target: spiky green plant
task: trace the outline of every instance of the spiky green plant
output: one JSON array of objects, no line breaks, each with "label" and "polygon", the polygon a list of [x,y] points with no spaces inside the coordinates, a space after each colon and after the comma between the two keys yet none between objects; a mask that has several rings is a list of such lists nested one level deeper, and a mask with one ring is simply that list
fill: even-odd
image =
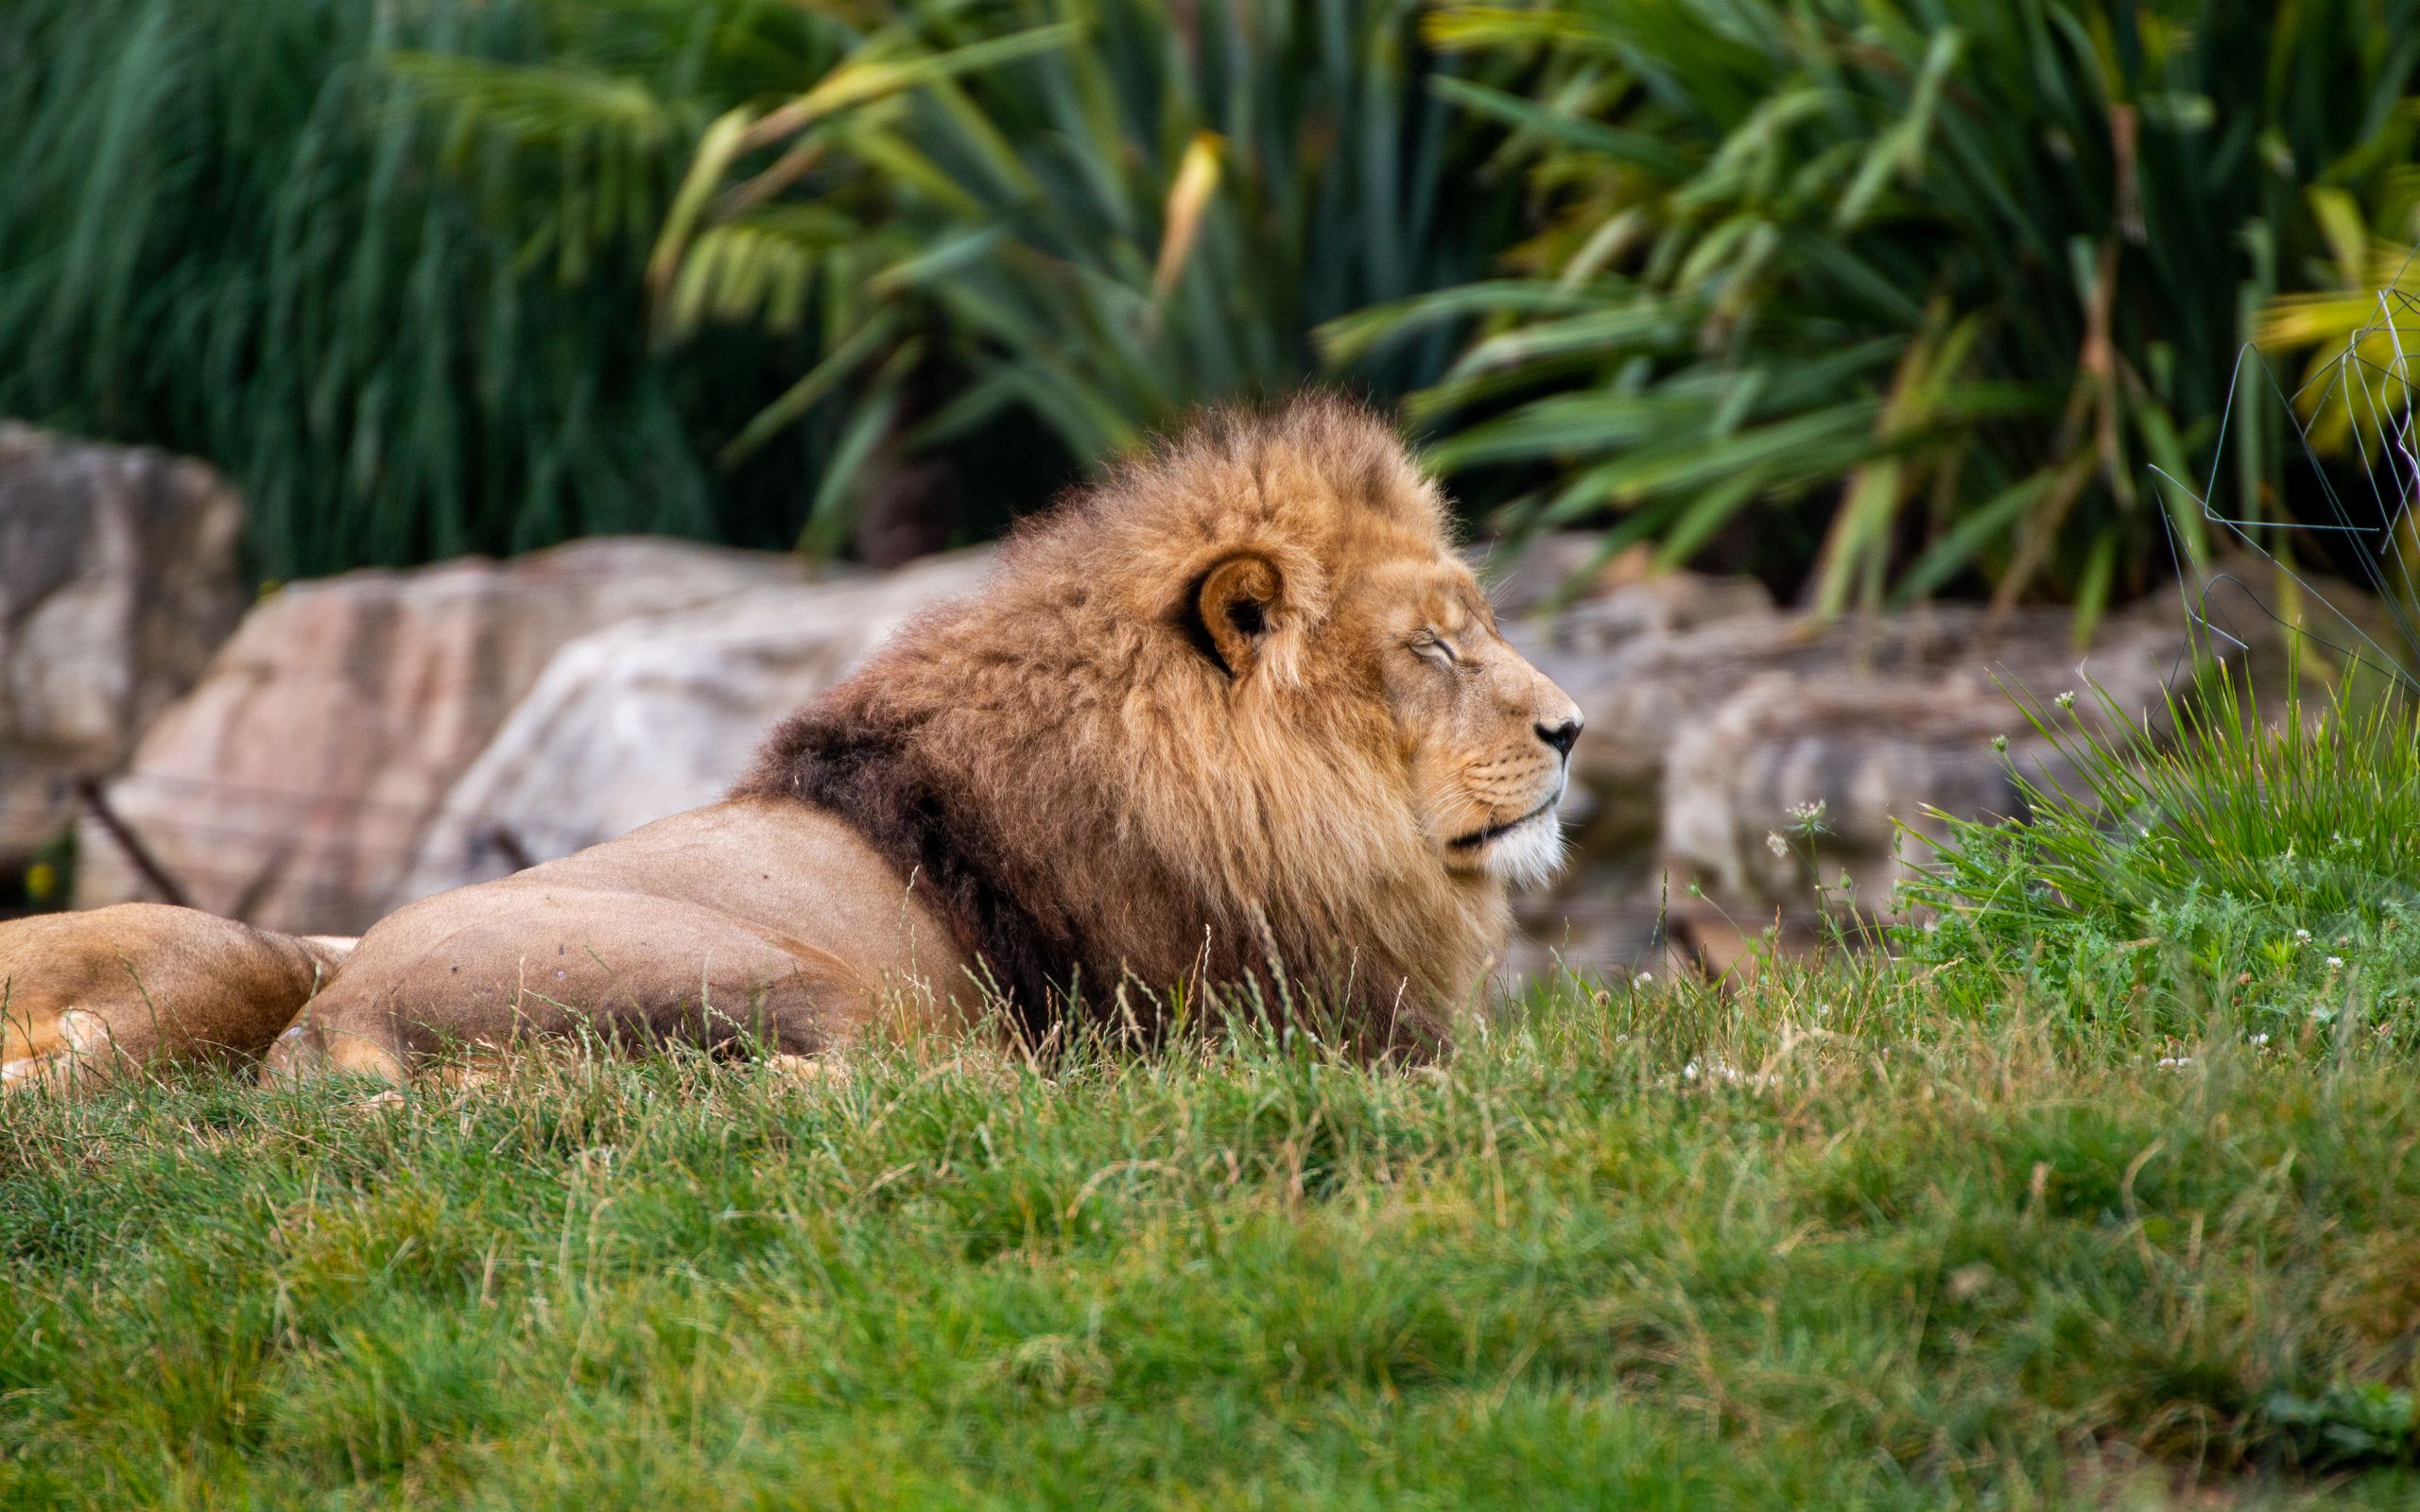
[{"label": "spiky green plant", "polygon": [[[2164,509],[2188,550],[2201,541],[2199,512],[2147,486],[2147,463],[2192,480],[2204,472],[2251,310],[2309,282],[2329,242],[2314,185],[2366,205],[2386,196],[2414,140],[2414,8],[2405,0],[2325,0],[2288,7],[2227,0],[1555,0],[1530,8],[1441,0],[1430,33],[1441,46],[1544,60],[1545,81],[1526,96],[1449,79],[1439,86],[1466,110],[1502,124],[1506,157],[1527,166],[1545,221],[1504,279],[1349,318],[1328,332],[1340,357],[1411,329],[1478,317],[1479,335],[1411,412],[1442,432],[1436,460],[1512,491],[1518,523],[1611,524],[1609,546],[1650,540],[1676,562],[1749,528],[1782,576],[1805,574],[1817,609],[1901,601],[1956,585],[2071,597],[2085,631],[2107,601],[2165,563]],[[2273,443],[2243,454],[2255,508],[2275,509],[2277,416],[2247,391],[2238,425]]]},{"label": "spiky green plant", "polygon": [[[614,0],[549,10],[543,56],[519,62],[432,52],[397,55],[390,64],[446,129],[448,167],[476,188],[497,223],[518,228],[527,260],[554,263],[567,282],[600,281],[644,301],[651,350],[675,362],[734,331],[770,334],[804,367],[731,413],[716,464],[725,471],[780,438],[803,443],[808,465],[797,543],[818,554],[834,550],[879,453],[894,452],[902,386],[916,376],[927,391],[963,383],[927,361],[924,340],[888,306],[905,266],[920,266],[942,228],[901,215],[891,129],[918,97],[965,76],[1066,43],[1076,33],[1069,26],[1021,26],[998,5],[895,4],[806,9],[742,3],[698,9]],[[760,171],[736,188],[720,180],[742,163]]]},{"label": "spiky green plant", "polygon": [[[1024,449],[1081,466],[1132,444],[1147,428],[1199,402],[1286,390],[1321,370],[1310,333],[1342,312],[1469,278],[1510,232],[1513,184],[1483,182],[1465,128],[1426,86],[1436,69],[1409,0],[1233,1],[1202,7],[1154,0],[927,0],[815,9],[823,50],[734,44],[775,23],[742,6],[716,31],[675,8],[624,3],[552,11],[544,61],[516,64],[423,55],[398,64],[446,122],[458,155],[492,174],[500,161],[532,256],[583,270],[601,245],[644,239],[655,335],[671,350],[732,327],[796,335],[804,369],[724,449],[730,465],[784,438],[812,437],[819,463],[802,544],[828,550],[884,468],[1007,429]],[[1446,349],[1426,337],[1357,365],[1347,381],[1391,394],[1435,375]],[[664,195],[653,175],[667,114],[691,122],[679,189]]]},{"label": "spiky green plant", "polygon": [[[834,539],[858,470],[885,449],[910,455],[943,447],[990,423],[1035,424],[1079,465],[1130,446],[1147,427],[1197,402],[1291,388],[1320,369],[1309,333],[1346,310],[1455,282],[1478,268],[1509,222],[1509,190],[1482,188],[1449,113],[1426,87],[1433,69],[1406,0],[1336,0],[1314,7],[1253,0],[1189,7],[1150,0],[1032,0],[1030,4],[871,6],[844,63],[797,71],[736,99],[704,132],[655,239],[649,267],[660,329],[676,339],[723,323],[814,328],[818,360],[735,440],[735,457],[802,423],[831,437],[832,459],[818,488],[808,544]],[[1443,348],[1402,347],[1351,377],[1390,393],[1434,373]]]},{"label": "spiky green plant", "polygon": [[2215,669],[2152,718],[2135,719],[2106,698],[2079,712],[2076,693],[2019,704],[2053,752],[2041,766],[2013,773],[2027,812],[2020,819],[1974,819],[1936,815],[1945,836],[1905,896],[1925,924],[1902,931],[1902,943],[1921,958],[1990,971],[2013,967],[2062,980],[2073,970],[2106,971],[2115,956],[2135,961],[2106,1005],[2118,1008],[2145,983],[2208,993],[2273,973],[2310,985],[2368,970],[2368,990],[2395,999],[2415,990],[2414,926],[2420,926],[2420,723],[2409,695],[2355,681],[2316,696],[2260,698],[2238,673]]},{"label": "spiky green plant", "polygon": [[2420,298],[2420,163],[2411,163],[2411,129],[2420,122],[2420,107],[2407,108],[2395,162],[2384,170],[2378,194],[2366,205],[2345,187],[2332,182],[2312,187],[2306,198],[2325,240],[2325,256],[2311,259],[2304,274],[2304,291],[2280,296],[2260,313],[2253,336],[2264,352],[2305,357],[2300,370],[2288,375],[2296,420],[2315,451],[2329,456],[2353,455],[2366,469],[2391,471],[2383,457],[2412,402],[2410,369]]},{"label": "spiky green plant", "polygon": [[[1232,0],[1196,7],[1159,0],[1051,0],[1029,9],[1080,29],[1081,43],[970,82],[961,104],[941,99],[908,138],[962,195],[934,202],[965,227],[963,251],[915,278],[975,386],[930,426],[932,440],[1001,405],[1036,414],[1080,457],[1129,446],[1144,428],[1196,402],[1288,388],[1319,370],[1310,333],[1322,322],[1357,307],[1451,284],[1475,272],[1512,227],[1507,187],[1488,183],[1455,120],[1428,92],[1437,66],[1415,34],[1416,7],[1402,0]],[[1401,350],[1349,377],[1387,392],[1434,373],[1440,352]]]},{"label": "spiky green plant", "polygon": [[[778,346],[749,335],[664,359],[650,352],[635,258],[621,276],[565,280],[564,267],[616,253],[574,225],[547,241],[492,201],[508,184],[504,156],[456,140],[454,175],[439,173],[444,125],[389,64],[403,51],[544,64],[550,43],[535,0],[429,0],[406,6],[328,6],[287,0],[23,0],[0,29],[0,413],[204,455],[231,472],[250,499],[257,565],[271,577],[470,551],[520,549],[591,531],[635,530],[763,540],[795,506],[778,477],[719,488],[704,462],[742,416],[777,390]],[[696,126],[636,101],[630,84],[564,73],[557,82],[615,115],[616,132],[590,147],[597,178],[565,185],[548,206],[590,226],[648,221],[679,170]],[[700,26],[733,6],[684,8]]]}]

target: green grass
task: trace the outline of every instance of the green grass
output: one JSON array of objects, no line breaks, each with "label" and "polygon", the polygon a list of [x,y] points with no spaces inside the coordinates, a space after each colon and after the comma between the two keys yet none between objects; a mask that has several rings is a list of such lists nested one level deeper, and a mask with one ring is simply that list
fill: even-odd
[{"label": "green grass", "polygon": [[682,1055],[641,1064],[563,1054],[526,1057],[482,1087],[436,1076],[382,1108],[354,1084],[265,1090],[227,1074],[60,1102],[34,1094],[0,1102],[0,1504],[53,1506],[1551,1506],[1777,1508],[2411,1506],[2420,1489],[2420,936],[2407,833],[2420,766],[2406,705],[2262,723],[2218,683],[2169,712],[2182,734],[2154,745],[2046,709],[2078,778],[2034,788],[2031,826],[1961,824],[1918,889],[1931,908],[1870,949],[1761,963],[1752,980],[1552,982],[1467,1025],[1450,1059],[1423,1068],[1352,1064],[1307,1035],[1239,1029],[1145,1055],[1083,1044],[1043,1062],[971,1044],[873,1045],[815,1077]]},{"label": "green grass", "polygon": [[[0,1143],[0,1237],[9,1301],[0,1337],[0,1501],[22,1505],[1564,1505],[1696,1507],[2136,1506],[2215,1486],[2227,1505],[2410,1505],[2411,1341],[2420,1323],[2420,1098],[2406,1007],[2313,1018],[2256,1047],[2228,1005],[2168,1025],[2039,994],[1999,968],[1863,961],[1774,970],[1754,990],[1564,985],[1498,1020],[1439,1071],[1368,1070],[1266,1039],[1146,1057],[1078,1056],[1051,1073],[990,1054],[905,1050],[859,1057],[847,1079],[803,1085],[742,1065],[540,1061],[486,1089],[423,1088],[403,1108],[365,1108],[357,1087],[279,1093],[211,1078],[71,1105],[10,1100]],[[2274,978],[2311,1004],[2342,999],[2344,980]]]},{"label": "green grass", "polygon": [[2204,675],[2193,692],[2137,720],[2097,689],[2018,702],[2055,753],[2046,767],[2011,768],[2029,813],[2022,820],[1943,816],[1946,842],[1905,896],[1934,919],[1905,941],[1918,962],[1988,962],[2058,996],[2106,994],[2189,1015],[2213,994],[2235,1000],[2278,986],[2283,1004],[2247,1008],[2287,1028],[2326,976],[2364,973],[2370,994],[2392,1003],[2420,988],[2420,707],[2360,666],[2349,678],[2312,659],[2311,679],[2335,685],[2326,694],[2260,697],[2235,673]]}]

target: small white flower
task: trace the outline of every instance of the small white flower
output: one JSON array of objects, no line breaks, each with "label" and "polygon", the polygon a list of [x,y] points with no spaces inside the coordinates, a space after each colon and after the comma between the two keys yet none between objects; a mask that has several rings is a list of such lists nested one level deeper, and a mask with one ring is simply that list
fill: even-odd
[{"label": "small white flower", "polygon": [[2325,967],[2331,971],[2341,969],[2343,964],[2342,959],[2338,956],[2331,955],[2326,957],[2325,963]]},{"label": "small white flower", "polygon": [[2054,700],[2058,708],[2064,711],[2072,709],[2076,702],[2077,695],[2071,690],[2061,693]]},{"label": "small white flower", "polygon": [[2008,737],[2004,734],[1992,736],[1991,745],[1992,748],[1996,752],[2004,753],[2008,748],[2009,743]]},{"label": "small white flower", "polygon": [[1645,987],[1652,983],[1654,979],[1652,973],[1648,971],[1639,971],[1634,979],[1634,987]]},{"label": "small white flower", "polygon": [[1766,844],[1770,851],[1777,857],[1787,856],[1789,848],[1787,840],[1777,832],[1769,832]]},{"label": "small white flower", "polygon": [[2265,1047],[2270,1042],[2270,1036],[2266,1033],[2261,1033],[2250,1037],[2249,1044],[2256,1048]]},{"label": "small white flower", "polygon": [[2192,1065],[2192,1057],[2171,1057],[2160,1058],[2157,1062],[2157,1069],[2182,1069]]},{"label": "small white flower", "polygon": [[1819,1019],[1828,1017],[1832,1010],[1829,1005],[1819,1004],[1816,1008],[1816,1015]]},{"label": "small white flower", "polygon": [[1693,1060],[1684,1065],[1682,1074],[1685,1080],[1695,1080],[1699,1076],[1700,1071],[1698,1063]]},{"label": "small white flower", "polygon": [[2297,943],[2308,943],[2313,938],[2308,929],[2296,929],[2294,933],[2294,938]]}]

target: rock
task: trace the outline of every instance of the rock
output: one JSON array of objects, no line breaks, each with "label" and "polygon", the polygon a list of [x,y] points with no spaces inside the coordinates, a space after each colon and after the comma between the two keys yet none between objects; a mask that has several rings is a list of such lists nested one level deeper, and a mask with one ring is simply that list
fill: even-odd
[{"label": "rock", "polygon": [[[1796,657],[1742,658],[1752,675],[1670,739],[1661,806],[1661,849],[1676,878],[1696,883],[1724,908],[1761,920],[1815,914],[1819,893],[1869,914],[1890,914],[1892,890],[1946,832],[1941,814],[1964,818],[2024,817],[2020,774],[2035,788],[2074,784],[2075,767],[2017,706],[2021,695],[2061,726],[2104,732],[2113,706],[2129,725],[2147,716],[2164,724],[2167,696],[2189,687],[2193,665],[2187,618],[2175,599],[2151,599],[2107,622],[2086,656],[2072,650],[2064,611],[2023,611],[1996,627],[1975,607],[1933,610],[1931,630],[1949,632],[1917,646],[1888,633],[1865,659],[1781,666]],[[2224,649],[2250,660],[2255,677],[2273,684],[2282,664],[2275,629]],[[2079,695],[2070,712],[2055,707],[2063,693]],[[1911,615],[1884,625],[1891,631],[1913,623]],[[1820,807],[1820,825],[1805,822],[1810,807]],[[1842,627],[1817,634],[1818,645]]]},{"label": "rock", "polygon": [[1512,639],[1582,704],[1589,728],[1574,756],[1575,777],[1612,808],[1650,829],[1661,822],[1663,780],[1676,735],[1707,720],[1725,700],[1760,676],[1786,672],[1807,685],[1858,685],[1902,679],[1955,694],[1981,696],[2015,716],[1996,679],[2032,688],[2080,686],[2084,672],[2110,687],[2121,701],[2155,697],[2184,644],[2183,622],[2171,606],[2164,613],[2174,628],[2152,645],[2137,644],[2135,620],[2113,626],[2087,659],[2070,649],[2068,616],[2062,610],[2021,610],[1988,634],[1978,605],[1931,606],[1877,620],[1843,619],[1825,625],[1727,596],[1714,601],[1727,612],[1678,617],[1663,610],[1666,604],[1704,605],[1713,593],[1708,580],[1679,574],[1576,607],[1542,629],[1516,626]]},{"label": "rock", "polygon": [[[1761,915],[1807,911],[1816,885],[1858,892],[1859,903],[1876,903],[1925,849],[1898,828],[1904,819],[1919,833],[1938,833],[1926,811],[1935,809],[1968,817],[2021,816],[2026,809],[2010,763],[1990,744],[2019,717],[2005,696],[1964,689],[1943,690],[1907,679],[1867,679],[1839,681],[1770,672],[1755,679],[1674,739],[1664,797],[1663,854],[1701,888]],[[2043,743],[2030,739],[2009,756],[2038,761]]]},{"label": "rock", "polygon": [[[605,624],[699,606],[800,579],[797,558],[658,540],[611,539],[581,541],[502,563],[475,558],[411,571],[364,571],[286,588],[252,610],[192,691],[145,732],[127,775],[109,786],[110,801],[201,907],[292,933],[357,934],[384,911],[418,853],[424,827],[562,645]],[[88,823],[82,835],[77,898],[81,907],[152,896],[112,838]]]},{"label": "rock", "polygon": [[1632,582],[1552,612],[1504,621],[1509,640],[1579,702],[1588,727],[1573,755],[1575,786],[1592,800],[1588,822],[1599,849],[1653,835],[1658,822],[1660,784],[1669,736],[1704,706],[1714,690],[1736,682],[1737,647],[1784,647],[1798,631],[1792,619],[1777,611],[1761,585],[1747,578],[1719,578],[1678,571]]},{"label": "rock", "polygon": [[10,866],[63,830],[73,816],[72,778],[118,770],[155,714],[195,682],[210,654],[235,627],[247,598],[238,565],[244,513],[238,496],[206,466],[160,453],[64,439],[16,424],[0,423],[0,867]]},{"label": "rock", "polygon": [[972,590],[992,564],[989,551],[929,558],[891,574],[826,584],[765,586],[689,610],[599,629],[563,647],[485,750],[448,794],[393,902],[399,903],[563,854],[719,798],[742,771],[769,727],[844,676],[898,624],[931,605]]},{"label": "rock", "polygon": [[[1782,611],[1714,580],[1681,575],[1616,587],[1548,619],[1508,625],[1514,642],[1582,703],[1589,726],[1574,754],[1574,791],[1564,816],[1575,831],[1577,864],[1561,887],[1520,904],[1531,945],[1513,964],[1534,971],[1552,954],[1572,966],[1628,968],[1659,960],[1665,924],[1703,940],[1727,938],[1715,962],[1776,922],[1788,942],[1819,939],[1825,902],[1876,913],[1945,828],[1930,811],[1969,817],[2019,815],[2024,804],[2014,772],[2040,782],[2074,775],[2050,743],[2034,731],[2013,694],[2049,705],[2064,691],[2082,694],[2073,716],[2095,728],[2103,722],[2102,695],[2130,721],[2157,712],[2191,677],[2190,619],[2179,597],[2157,594],[2110,618],[2086,653],[2075,650],[2067,610],[2024,609],[1996,619],[1980,606],[1946,605],[1825,624]],[[2206,641],[2225,656],[2248,659],[2257,680],[2273,684],[2282,662],[2277,624],[2245,605],[2270,601],[2254,568],[2238,562],[2215,577],[2238,584],[2224,633]],[[2320,591],[2359,623],[2374,619],[2361,593],[2332,584]]]}]

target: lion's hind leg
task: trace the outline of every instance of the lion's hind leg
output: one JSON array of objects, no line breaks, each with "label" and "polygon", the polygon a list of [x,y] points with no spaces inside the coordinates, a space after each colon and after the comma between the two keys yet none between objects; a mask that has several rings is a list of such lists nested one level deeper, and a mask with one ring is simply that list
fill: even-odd
[{"label": "lion's hind leg", "polygon": [[156,904],[128,904],[88,912],[39,916],[0,925],[0,1089],[92,1084],[151,1067],[256,1057],[289,1023],[342,958],[337,950],[190,910]]},{"label": "lion's hind leg", "polygon": [[263,1068],[268,1077],[300,1079],[328,1074],[367,1076],[402,1086],[418,1067],[450,1056],[506,1058],[533,1040],[593,1044],[633,1055],[683,1043],[723,1053],[819,1053],[851,1038],[872,1013],[869,985],[837,954],[689,899],[567,882],[558,873],[527,873],[424,899],[400,909],[371,931],[327,992],[277,1039]]}]

